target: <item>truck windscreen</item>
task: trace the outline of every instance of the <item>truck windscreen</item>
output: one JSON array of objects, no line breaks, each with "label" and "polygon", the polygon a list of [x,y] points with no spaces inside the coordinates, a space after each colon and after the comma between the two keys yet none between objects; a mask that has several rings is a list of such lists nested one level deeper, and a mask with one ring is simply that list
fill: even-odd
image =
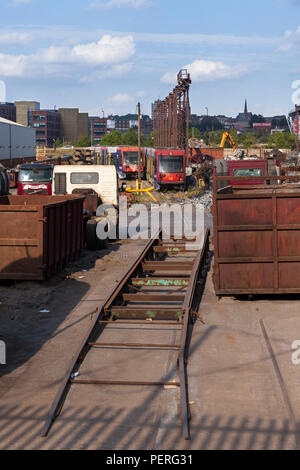
[{"label": "truck windscreen", "polygon": [[178,156],[160,155],[159,158],[159,172],[162,173],[172,173],[183,172],[183,156]]},{"label": "truck windscreen", "polygon": [[233,176],[247,176],[251,177],[256,176],[263,176],[263,170],[260,168],[242,168],[238,169],[235,169],[233,172]]},{"label": "truck windscreen", "polygon": [[52,180],[52,169],[21,169],[19,173],[19,181],[24,183],[27,182],[51,182]]},{"label": "truck windscreen", "polygon": [[138,152],[131,151],[133,152],[128,151],[124,151],[123,153],[124,161],[125,164],[138,164]]}]

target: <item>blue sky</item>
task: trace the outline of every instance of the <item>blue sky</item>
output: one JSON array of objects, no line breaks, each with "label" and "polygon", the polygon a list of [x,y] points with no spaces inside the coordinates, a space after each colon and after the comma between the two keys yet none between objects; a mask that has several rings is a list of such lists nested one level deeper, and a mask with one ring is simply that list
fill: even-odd
[{"label": "blue sky", "polygon": [[105,114],[135,112],[137,101],[141,101],[143,113],[150,113],[150,104],[159,97],[164,98],[175,84],[176,71],[187,65],[193,82],[191,88],[191,105],[193,113],[205,114],[207,106],[210,114],[223,114],[234,116],[243,109],[243,101],[247,98],[250,111],[270,115],[287,113],[292,107],[292,83],[300,78],[300,0],[253,0],[249,2],[234,0],[220,1],[166,0],[0,0],[0,80],[5,80],[8,101],[25,99],[40,101],[43,108],[64,107],[79,107],[81,111],[97,116],[104,110]]}]

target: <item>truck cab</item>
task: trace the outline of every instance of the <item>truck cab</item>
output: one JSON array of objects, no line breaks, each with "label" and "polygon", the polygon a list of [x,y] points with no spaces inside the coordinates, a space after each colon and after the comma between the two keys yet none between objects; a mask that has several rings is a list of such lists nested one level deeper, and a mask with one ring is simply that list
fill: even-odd
[{"label": "truck cab", "polygon": [[21,164],[19,169],[18,184],[18,195],[28,195],[32,194],[47,195],[52,195],[52,189],[53,165],[48,164],[36,163],[30,163],[28,164]]},{"label": "truck cab", "polygon": [[117,217],[110,214],[116,214],[118,209],[119,201],[118,178],[115,165],[65,165],[63,166],[55,166],[53,174],[52,191],[54,195],[77,194],[81,194],[85,196],[84,206],[85,237],[88,248],[92,250],[103,248],[106,244],[97,238],[97,225],[100,224],[107,226],[108,231],[117,224]]},{"label": "truck cab", "polygon": [[[228,161],[228,176],[236,176],[245,177],[247,176],[252,177],[256,177],[267,176],[267,164],[266,160],[258,159],[246,159],[242,160],[232,160]],[[229,184],[232,185],[238,185],[242,186],[249,185],[257,185],[262,184],[261,179],[250,179],[252,180],[230,181]]]}]

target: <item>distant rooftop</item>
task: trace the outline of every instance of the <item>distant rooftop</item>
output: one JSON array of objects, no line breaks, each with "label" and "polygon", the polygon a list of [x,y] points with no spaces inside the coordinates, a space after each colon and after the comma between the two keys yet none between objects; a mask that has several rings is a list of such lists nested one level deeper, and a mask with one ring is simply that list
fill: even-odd
[{"label": "distant rooftop", "polygon": [[9,124],[9,125],[13,125],[21,127],[25,127],[26,129],[26,126],[24,126],[13,121],[8,120],[4,118],[0,117],[0,123]]}]

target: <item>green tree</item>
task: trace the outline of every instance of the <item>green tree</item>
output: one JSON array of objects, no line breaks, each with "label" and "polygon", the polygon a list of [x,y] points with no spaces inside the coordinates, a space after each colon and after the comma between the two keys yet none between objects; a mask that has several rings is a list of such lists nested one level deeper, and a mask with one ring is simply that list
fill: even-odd
[{"label": "green tree", "polygon": [[137,146],[138,144],[138,134],[136,130],[132,128],[129,128],[124,134],[122,140],[122,144],[124,145],[133,146]]},{"label": "green tree", "polygon": [[91,138],[87,136],[80,136],[76,144],[77,147],[87,147],[91,146]]},{"label": "green tree", "polygon": [[189,133],[191,138],[192,137],[197,138],[197,139],[201,139],[201,135],[200,130],[196,127],[191,127]]},{"label": "green tree", "polygon": [[62,144],[60,138],[57,138],[54,145],[55,145],[55,148],[61,147]]},{"label": "green tree", "polygon": [[252,147],[255,143],[256,145],[256,139],[254,135],[249,133],[244,133],[246,134],[242,134],[238,137],[238,141],[241,146],[243,146],[248,149]]},{"label": "green tree", "polygon": [[290,133],[291,132],[286,132],[280,133],[282,132],[277,132],[272,135],[270,135],[268,141],[268,145],[269,147],[273,147],[285,149],[285,148],[290,149],[294,148],[296,144],[296,136]]},{"label": "green tree", "polygon": [[111,145],[113,146],[122,145],[122,132],[117,130],[115,130],[105,135],[101,138],[100,144],[103,145]]},{"label": "green tree", "polygon": [[141,146],[144,147],[154,147],[154,132],[152,131],[148,137],[142,135],[141,138]]},{"label": "green tree", "polygon": [[200,132],[211,131],[216,131],[222,129],[223,129],[223,127],[221,123],[219,122],[217,118],[209,116],[205,116],[201,121],[199,128]]},{"label": "green tree", "polygon": [[213,147],[217,147],[221,145],[220,144],[222,139],[222,132],[209,132],[209,135],[208,144]]}]

